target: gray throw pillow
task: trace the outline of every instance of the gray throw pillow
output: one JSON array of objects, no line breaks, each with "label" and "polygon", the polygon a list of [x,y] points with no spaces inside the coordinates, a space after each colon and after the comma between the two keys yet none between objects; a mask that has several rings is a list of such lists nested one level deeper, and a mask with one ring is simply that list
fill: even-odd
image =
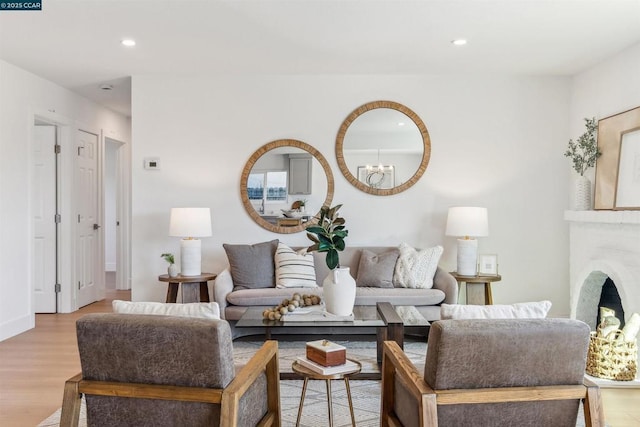
[{"label": "gray throw pillow", "polygon": [[356,282],[356,286],[363,287],[393,288],[393,276],[397,259],[399,255],[399,251],[395,249],[381,254],[375,254],[374,252],[364,249],[361,254]]},{"label": "gray throw pillow", "polygon": [[230,271],[234,284],[234,290],[243,289],[251,289],[275,287],[275,276],[274,257],[279,241],[280,240],[276,239],[271,241],[259,243],[251,245],[235,244],[222,244],[225,250],[230,263]]}]

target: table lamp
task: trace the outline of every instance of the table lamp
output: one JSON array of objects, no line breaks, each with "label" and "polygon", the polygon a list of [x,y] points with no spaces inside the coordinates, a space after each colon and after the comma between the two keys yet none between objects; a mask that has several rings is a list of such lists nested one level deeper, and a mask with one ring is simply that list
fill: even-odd
[{"label": "table lamp", "polygon": [[457,274],[467,276],[475,276],[477,273],[477,241],[471,237],[479,237],[488,236],[488,217],[486,208],[476,207],[450,207],[448,213],[446,231],[445,235],[462,237],[457,240]]},{"label": "table lamp", "polygon": [[169,235],[175,237],[182,237],[181,242],[181,253],[180,257],[181,267],[181,275],[186,276],[197,276],[201,274],[201,241],[196,237],[207,237],[212,235],[210,209],[208,208],[171,208],[171,214]]}]

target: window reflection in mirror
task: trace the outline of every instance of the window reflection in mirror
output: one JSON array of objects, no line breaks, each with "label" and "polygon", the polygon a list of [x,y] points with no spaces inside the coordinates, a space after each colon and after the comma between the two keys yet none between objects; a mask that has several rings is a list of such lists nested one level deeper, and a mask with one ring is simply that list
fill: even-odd
[{"label": "window reflection in mirror", "polygon": [[294,140],[277,140],[258,149],[244,167],[241,185],[241,194],[245,208],[252,218],[261,226],[275,232],[286,233],[301,231],[324,204],[330,204],[333,194],[333,177],[325,158],[312,147],[300,141]]},{"label": "window reflection in mirror", "polygon": [[341,171],[347,180],[359,189],[371,194],[382,195],[396,194],[410,187],[422,176],[430,158],[430,139],[425,125],[415,113],[403,105],[389,101],[375,101],[362,106],[352,112],[343,123],[338,133],[336,144],[336,156]]}]

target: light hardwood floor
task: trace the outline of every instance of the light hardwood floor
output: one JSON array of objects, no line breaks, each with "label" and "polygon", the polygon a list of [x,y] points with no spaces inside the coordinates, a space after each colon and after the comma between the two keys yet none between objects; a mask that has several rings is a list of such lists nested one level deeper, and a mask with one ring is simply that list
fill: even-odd
[{"label": "light hardwood floor", "polygon": [[[55,411],[61,406],[64,381],[80,371],[80,366],[75,335],[75,321],[84,314],[96,312],[110,312],[112,299],[130,300],[129,291],[119,291],[107,290],[107,298],[70,314],[40,314],[36,316],[36,328],[0,343],[0,427],[24,427],[35,426]],[[602,389],[606,422],[612,427],[625,427],[640,426],[640,389]]]}]

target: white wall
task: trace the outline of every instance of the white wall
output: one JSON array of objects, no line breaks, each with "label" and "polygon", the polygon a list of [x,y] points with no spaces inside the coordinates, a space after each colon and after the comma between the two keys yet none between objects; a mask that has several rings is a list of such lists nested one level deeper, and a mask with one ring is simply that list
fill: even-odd
[{"label": "white wall", "polygon": [[[82,129],[102,131],[103,135],[123,141],[130,141],[130,124],[128,119],[101,107],[63,88],[8,63],[0,60],[0,272],[0,341],[35,326],[31,302],[31,232],[29,194],[30,137],[35,114],[70,124],[68,129]],[[61,286],[66,297],[63,306],[69,309],[71,305],[71,277],[69,271],[63,272]],[[61,165],[68,173],[72,165],[72,149],[65,151],[64,144]],[[71,265],[72,248],[66,247],[61,251],[69,270]],[[70,194],[64,193],[64,203],[68,206]],[[67,222],[61,225],[64,230],[70,229]],[[63,143],[75,141],[69,139]]]},{"label": "white wall", "polygon": [[[179,252],[179,239],[167,237],[171,206],[210,206],[213,219],[213,237],[203,239],[203,271],[219,272],[227,262],[221,243],[253,243],[275,238],[292,245],[307,245],[306,234],[275,235],[257,226],[244,211],[239,194],[239,178],[245,163],[256,148],[275,139],[295,137],[315,147],[328,159],[336,180],[334,204],[345,203],[341,211],[349,229],[348,245],[396,245],[403,241],[419,247],[443,244],[446,250],[440,265],[452,271],[455,267],[455,238],[443,236],[448,206],[477,205],[489,208],[490,236],[479,240],[480,253],[497,253],[503,280],[493,286],[495,303],[549,299],[554,302],[553,315],[568,315],[568,228],[562,218],[568,203],[567,183],[570,169],[562,154],[568,137],[569,78],[485,76],[372,76],[368,75],[304,76],[219,76],[133,76],[133,198],[132,299],[164,301],[167,286],[156,278],[167,269],[159,254],[166,251]],[[396,196],[376,197],[353,188],[338,171],[334,148],[336,134],[343,120],[359,105],[382,98],[405,104],[420,116],[428,128],[432,143],[432,159],[424,176],[414,187]],[[160,171],[145,171],[142,167],[144,156],[159,156],[163,167]]]},{"label": "white wall", "polygon": [[[575,76],[572,81],[571,89],[570,118],[571,137],[575,139],[585,132],[584,119],[594,117],[599,120],[640,106],[640,42],[584,72]],[[591,168],[586,174],[592,180],[592,191],[595,186],[594,184],[595,168]],[[572,178],[578,175],[573,171]],[[573,179],[569,185],[573,187]]]}]

